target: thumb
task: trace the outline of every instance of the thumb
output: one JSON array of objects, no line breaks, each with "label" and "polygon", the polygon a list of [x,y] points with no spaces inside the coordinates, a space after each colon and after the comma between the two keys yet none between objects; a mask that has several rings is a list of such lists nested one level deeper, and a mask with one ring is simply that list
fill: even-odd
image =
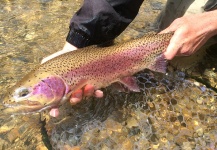
[{"label": "thumb", "polygon": [[164,53],[165,58],[168,60],[169,60],[173,59],[176,55],[179,49],[177,46],[178,45],[173,42],[170,42],[170,43],[167,48],[165,52]]}]

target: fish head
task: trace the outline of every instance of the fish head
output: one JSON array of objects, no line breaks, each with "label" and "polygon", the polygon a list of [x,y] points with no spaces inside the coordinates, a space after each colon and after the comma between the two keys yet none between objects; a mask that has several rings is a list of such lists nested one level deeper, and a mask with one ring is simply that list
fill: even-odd
[{"label": "fish head", "polygon": [[22,113],[39,112],[43,110],[58,106],[62,99],[65,95],[66,89],[66,85],[61,77],[44,72],[34,72],[34,71],[29,74],[23,78],[23,79],[10,89],[9,89],[7,94],[4,96],[3,101],[3,105],[7,108],[2,111],[5,113],[15,114],[18,113]]}]

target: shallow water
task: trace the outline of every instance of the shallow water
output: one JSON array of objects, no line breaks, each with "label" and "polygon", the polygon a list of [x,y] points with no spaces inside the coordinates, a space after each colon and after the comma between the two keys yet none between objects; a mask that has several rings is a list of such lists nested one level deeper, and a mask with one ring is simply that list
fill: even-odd
[{"label": "shallow water", "polygon": [[30,1],[25,0],[13,1],[1,0],[0,7],[0,19],[1,17],[0,27],[1,33],[0,44],[1,52],[0,50],[1,68],[1,88],[5,89],[4,86],[15,81],[23,76],[23,73],[27,72],[36,65],[39,64],[42,58],[52,53],[61,49],[64,43],[65,39],[68,29],[68,25],[71,16],[74,12],[80,6],[80,2],[78,1],[75,3],[71,1],[50,1],[52,0]]},{"label": "shallow water", "polygon": [[[64,43],[68,29],[68,25],[71,15],[79,8],[81,1],[64,1],[59,1],[46,0],[38,1],[18,0],[20,1],[12,0],[0,0],[0,30],[1,34],[0,39],[0,64],[1,68],[0,75],[0,86],[1,94],[5,93],[8,87],[12,86],[16,82],[25,74],[31,70],[35,66],[39,64],[42,58],[52,53],[61,49]],[[46,138],[42,136],[44,132],[43,128],[43,124],[40,119],[39,114],[32,116],[17,116],[8,118],[8,116],[1,116],[0,141],[0,149],[28,149],[26,148],[35,149],[50,148],[49,144],[46,143]]]},{"label": "shallow water", "polygon": [[[73,109],[69,106],[62,107],[62,116],[56,119],[52,118],[45,114],[30,115],[10,117],[2,115],[0,117],[0,149],[49,149],[53,146],[54,149],[71,148],[71,147],[88,149],[137,149],[150,148],[154,149],[163,148],[198,148],[206,146],[215,149],[217,140],[216,128],[216,93],[212,90],[206,89],[203,85],[199,88],[191,83],[198,83],[194,80],[190,83],[177,80],[181,83],[176,85],[172,80],[167,81],[162,80],[162,87],[158,87],[159,91],[148,90],[150,99],[145,98],[146,104],[139,99],[144,100],[145,93],[141,93],[137,95],[119,94],[110,95],[109,90],[106,98],[102,101],[97,102],[80,104]],[[39,0],[35,1],[21,0],[0,0],[0,64],[0,86],[1,94],[5,93],[7,89],[38,64],[39,64],[42,58],[61,49],[63,47],[68,30],[68,26],[71,16],[80,6],[83,0]],[[139,15],[135,20],[117,40],[117,42],[134,38],[140,36],[149,30],[153,30],[152,26],[155,19],[164,5],[164,0],[148,1],[141,7]],[[190,76],[215,89],[216,83],[216,73],[212,64],[208,66],[204,65],[203,72],[203,76],[196,74],[190,74]],[[146,86],[152,87],[156,87],[156,82],[152,77]],[[169,94],[164,94],[160,90],[166,90]],[[186,103],[191,104],[191,108],[187,107]],[[198,99],[204,95],[207,97],[203,99]],[[182,94],[188,95],[183,99]],[[170,83],[175,86],[166,86]]]}]

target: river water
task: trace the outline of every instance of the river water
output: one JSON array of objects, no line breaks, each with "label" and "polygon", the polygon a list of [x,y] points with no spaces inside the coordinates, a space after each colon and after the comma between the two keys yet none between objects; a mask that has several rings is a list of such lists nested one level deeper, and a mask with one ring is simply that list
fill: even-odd
[{"label": "river water", "polygon": [[[130,100],[135,99],[144,99],[145,94],[131,95],[117,95],[112,98],[108,96],[108,103],[113,99],[116,103],[118,99],[122,99],[120,104],[108,105],[102,102],[97,103],[93,102],[97,106],[118,108],[118,112],[110,108],[106,108],[104,113],[102,109],[88,109],[83,106],[91,107],[89,103],[66,112],[70,107],[63,110],[62,116],[57,119],[50,118],[46,113],[33,115],[24,115],[12,117],[1,115],[0,132],[0,149],[53,149],[95,149],[160,149],[176,149],[181,148],[185,149],[206,147],[207,148],[215,149],[217,140],[216,128],[216,105],[217,107],[215,88],[216,79],[215,66],[209,65],[207,70],[203,68],[204,74],[201,76],[194,72],[190,76],[189,82],[186,82],[181,79],[176,80],[180,84],[175,85],[176,79],[166,81],[159,77],[161,81],[159,85],[155,85],[156,81],[149,75],[143,74],[147,79],[141,81],[141,85],[151,84],[149,91],[149,99],[145,97],[146,104],[140,101],[132,102],[126,105],[123,100],[128,96]],[[41,62],[42,58],[59,50],[63,47],[68,30],[69,21],[72,16],[81,6],[83,0],[37,0],[33,1],[23,0],[0,0],[0,70],[0,90],[2,95],[11,86],[33,68]],[[165,0],[155,0],[151,1],[145,1],[140,10],[139,14],[132,24],[116,39],[116,43],[138,37],[149,31],[153,31],[154,21],[165,5]],[[104,119],[96,119],[100,113],[108,115],[99,117]],[[84,123],[83,127],[77,128],[78,123]],[[163,86],[167,92],[167,94],[161,92]],[[204,84],[213,88],[214,90],[207,89]],[[72,115],[71,114],[76,112],[84,115]],[[94,123],[87,124],[86,122],[91,122],[91,116]],[[72,122],[73,119],[80,120],[82,121]],[[186,105],[188,102],[191,106]],[[87,114],[87,110],[91,112]],[[202,100],[200,98],[204,96]]]}]

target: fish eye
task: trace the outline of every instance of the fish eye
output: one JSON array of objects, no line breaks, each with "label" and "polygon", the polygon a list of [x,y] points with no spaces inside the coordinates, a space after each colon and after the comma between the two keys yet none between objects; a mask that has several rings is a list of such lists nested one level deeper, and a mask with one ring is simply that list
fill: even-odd
[{"label": "fish eye", "polygon": [[16,91],[15,89],[15,95],[17,98],[21,98],[27,96],[30,92],[30,90],[28,88],[22,87],[20,89],[19,87]]},{"label": "fish eye", "polygon": [[29,90],[27,89],[23,89],[18,93],[19,95],[19,97],[24,97],[28,95],[29,94]]}]

